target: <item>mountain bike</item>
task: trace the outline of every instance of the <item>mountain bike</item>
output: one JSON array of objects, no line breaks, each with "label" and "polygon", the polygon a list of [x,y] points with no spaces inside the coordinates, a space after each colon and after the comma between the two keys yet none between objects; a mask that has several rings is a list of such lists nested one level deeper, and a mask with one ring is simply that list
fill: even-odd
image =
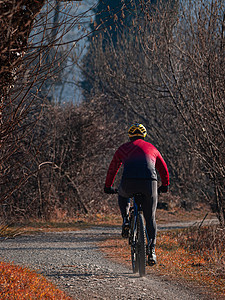
[{"label": "mountain bike", "polygon": [[133,205],[130,209],[129,213],[130,217],[129,239],[129,243],[131,247],[131,253],[132,265],[133,273],[135,273],[139,272],[139,273],[141,277],[145,275],[146,273],[146,249],[148,244],[149,246],[149,240],[146,229],[144,220],[143,211],[141,205],[143,195],[141,194],[135,194],[133,198]]}]

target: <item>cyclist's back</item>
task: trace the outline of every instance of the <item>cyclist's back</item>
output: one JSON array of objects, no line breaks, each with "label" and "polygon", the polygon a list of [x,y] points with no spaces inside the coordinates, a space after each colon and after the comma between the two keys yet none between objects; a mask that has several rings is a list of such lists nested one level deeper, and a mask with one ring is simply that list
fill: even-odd
[{"label": "cyclist's back", "polygon": [[139,137],[135,137],[132,141],[126,143],[119,147],[115,153],[112,161],[109,167],[106,180],[106,186],[109,187],[111,186],[117,172],[122,163],[124,167],[122,179],[146,179],[157,180],[156,167],[163,181],[162,184],[167,184],[169,179],[168,174],[166,171],[167,167],[161,155],[157,149],[150,143],[145,141]]},{"label": "cyclist's back", "polygon": [[134,124],[129,129],[128,133],[130,141],[120,146],[114,155],[109,167],[106,178],[104,191],[107,193],[114,193],[114,189],[112,187],[115,177],[121,165],[123,164],[124,168],[119,190],[118,202],[123,220],[122,231],[122,235],[125,237],[124,233],[129,223],[128,216],[128,212],[130,199],[134,194],[141,193],[143,196],[142,206],[144,215],[146,222],[146,226],[150,242],[149,249],[150,259],[156,263],[155,249],[156,237],[156,229],[155,214],[157,203],[157,177],[156,168],[160,175],[162,183],[162,186],[158,189],[162,192],[167,192],[169,184],[169,175],[167,166],[160,153],[151,143],[144,141],[147,132],[145,128],[142,124]]}]

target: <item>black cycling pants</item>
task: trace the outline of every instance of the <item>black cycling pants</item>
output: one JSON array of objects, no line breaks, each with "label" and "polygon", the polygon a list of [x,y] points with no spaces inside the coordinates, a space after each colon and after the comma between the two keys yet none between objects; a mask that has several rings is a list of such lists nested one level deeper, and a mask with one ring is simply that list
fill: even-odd
[{"label": "black cycling pants", "polygon": [[157,191],[157,180],[141,179],[122,179],[119,189],[118,201],[122,217],[124,218],[127,214],[128,209],[130,201],[130,196],[131,198],[134,194],[141,193],[143,196],[142,207],[144,216],[146,223],[146,227],[150,243],[150,246],[155,246],[156,240],[156,236],[157,228],[155,218],[155,216],[157,205],[158,196]]}]

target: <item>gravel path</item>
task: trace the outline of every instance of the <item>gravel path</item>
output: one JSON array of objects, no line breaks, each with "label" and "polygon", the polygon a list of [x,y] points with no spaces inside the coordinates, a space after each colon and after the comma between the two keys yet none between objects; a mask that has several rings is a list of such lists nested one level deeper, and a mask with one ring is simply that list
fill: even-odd
[{"label": "gravel path", "polygon": [[179,283],[172,283],[156,276],[150,275],[142,278],[132,273],[131,268],[118,264],[106,259],[102,253],[98,249],[96,243],[108,236],[118,236],[121,231],[117,228],[107,228],[98,227],[86,230],[56,233],[47,233],[25,236],[19,236],[14,239],[0,240],[0,259],[7,261],[13,261],[17,264],[21,264],[30,268],[37,270],[64,290],[75,299],[87,300],[96,299],[136,299],[162,299],[171,300],[180,299],[184,300],[189,299],[216,299],[199,293],[197,287],[190,289]]}]

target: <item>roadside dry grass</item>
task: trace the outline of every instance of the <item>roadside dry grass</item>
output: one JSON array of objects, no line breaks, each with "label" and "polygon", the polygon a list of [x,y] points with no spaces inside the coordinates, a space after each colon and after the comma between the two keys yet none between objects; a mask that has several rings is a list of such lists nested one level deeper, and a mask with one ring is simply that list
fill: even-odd
[{"label": "roadside dry grass", "polygon": [[[40,232],[63,231],[78,230],[88,228],[92,226],[121,226],[121,219],[119,209],[117,213],[99,213],[83,215],[82,214],[72,218],[65,217],[65,214],[62,213],[61,216],[57,213],[57,217],[47,221],[43,220],[36,219],[32,219],[26,222],[18,223],[19,222],[9,225],[6,229],[7,233],[18,235],[19,234]],[[215,214],[210,212],[209,208],[200,206],[195,209],[191,211],[179,208],[173,208],[168,211],[164,210],[157,210],[156,220],[158,224],[172,223],[175,222],[202,220],[207,213],[207,219],[215,218]],[[1,235],[1,224],[0,226],[0,237]]]},{"label": "roadside dry grass", "polygon": [[4,262],[0,262],[0,300],[26,300],[34,299],[63,300],[72,300],[72,298],[68,297],[65,293],[57,289],[55,286],[42,276],[28,269]]},{"label": "roadside dry grass", "polygon": [[[207,228],[202,228],[203,232],[199,232],[198,229],[169,231],[163,232],[159,232],[157,242],[157,248],[156,250],[158,263],[153,267],[147,267],[147,274],[157,274],[171,280],[179,281],[184,280],[195,285],[206,288],[209,291],[216,294],[221,299],[225,299],[225,275],[224,270],[225,245],[224,234],[225,230],[219,233],[220,237],[218,237],[217,243],[212,243],[211,234],[206,238],[205,232],[214,232],[215,234],[216,229],[211,229]],[[108,239],[100,243],[99,246],[108,258],[115,260],[128,265],[131,265],[130,256],[130,249],[127,240],[119,238],[117,239]],[[193,245],[200,239],[205,240],[205,242],[198,248]],[[209,251],[208,243],[211,239],[211,248]]]}]

